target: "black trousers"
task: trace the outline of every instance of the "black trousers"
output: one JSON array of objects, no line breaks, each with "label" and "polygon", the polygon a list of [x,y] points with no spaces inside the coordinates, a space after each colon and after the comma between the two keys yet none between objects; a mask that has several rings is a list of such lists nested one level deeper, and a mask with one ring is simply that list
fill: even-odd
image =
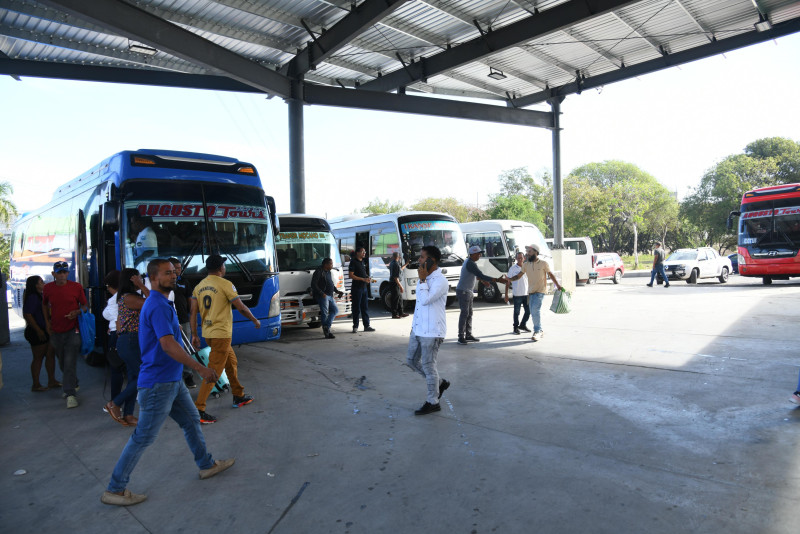
[{"label": "black trousers", "polygon": [[400,315],[403,313],[402,298],[401,299],[402,294],[399,287],[395,283],[390,285],[390,310],[393,315]]}]

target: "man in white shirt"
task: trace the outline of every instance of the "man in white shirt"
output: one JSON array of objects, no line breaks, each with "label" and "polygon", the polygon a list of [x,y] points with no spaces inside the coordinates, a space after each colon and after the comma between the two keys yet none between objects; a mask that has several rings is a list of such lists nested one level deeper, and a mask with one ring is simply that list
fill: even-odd
[{"label": "man in white shirt", "polygon": [[421,408],[415,411],[415,415],[423,415],[440,411],[439,399],[450,384],[447,380],[440,379],[437,367],[437,357],[439,348],[446,334],[446,318],[445,309],[449,284],[438,268],[438,264],[441,259],[441,252],[436,246],[426,246],[421,249],[418,273],[419,278],[416,289],[416,302],[407,355],[407,364],[425,377],[427,384],[427,400]]},{"label": "man in white shirt", "polygon": [[[531,332],[526,325],[530,315],[530,310],[528,302],[528,281],[523,272],[523,263],[526,256],[520,250],[516,254],[516,263],[511,266],[507,274],[507,278],[511,281],[513,302],[514,306],[513,319],[513,333],[519,335],[521,330]],[[507,304],[509,302],[508,291],[508,285],[506,285],[504,299]],[[523,317],[520,323],[519,318],[520,306],[524,309]]]}]

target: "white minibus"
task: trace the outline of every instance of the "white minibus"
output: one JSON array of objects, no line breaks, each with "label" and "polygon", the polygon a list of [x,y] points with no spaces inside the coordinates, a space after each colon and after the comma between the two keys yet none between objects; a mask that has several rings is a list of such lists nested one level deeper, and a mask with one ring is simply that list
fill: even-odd
[{"label": "white minibus", "polygon": [[[593,268],[592,259],[594,252],[592,243],[590,237],[579,237],[575,238],[564,238],[564,243],[565,247],[575,250],[576,279],[576,283],[596,283],[597,273]],[[550,247],[552,247],[553,239],[548,237],[547,242]]]},{"label": "white minibus", "polygon": [[452,304],[456,299],[455,290],[460,274],[460,269],[466,256],[466,247],[457,221],[451,215],[434,212],[408,211],[388,214],[347,216],[339,219],[331,220],[331,228],[346,265],[354,252],[362,246],[366,249],[370,276],[375,281],[369,285],[369,299],[381,299],[386,309],[390,310],[389,277],[389,265],[393,252],[400,251],[403,259],[402,264],[408,262],[408,266],[400,273],[404,291],[401,299],[415,302],[418,261],[421,248],[428,245],[437,246],[441,251],[442,257],[439,265],[450,286],[447,303]]}]

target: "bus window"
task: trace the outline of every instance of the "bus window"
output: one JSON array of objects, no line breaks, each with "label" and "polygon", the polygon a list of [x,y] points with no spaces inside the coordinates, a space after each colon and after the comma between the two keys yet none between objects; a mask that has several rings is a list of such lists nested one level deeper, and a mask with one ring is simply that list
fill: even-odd
[{"label": "bus window", "polygon": [[390,233],[383,233],[371,236],[371,242],[370,257],[381,257],[386,265],[391,261],[391,257],[394,252],[400,252],[400,247],[398,237],[396,231],[392,229]]},{"label": "bus window", "polygon": [[280,270],[313,270],[320,266],[323,258],[332,258],[334,268],[340,267],[339,255],[336,250],[336,244],[331,233],[324,231],[289,231],[280,233],[276,238],[276,245]]},{"label": "bus window", "polygon": [[355,243],[355,237],[345,237],[339,240],[339,248],[342,260],[345,264],[348,264],[354,251]]},{"label": "bus window", "polygon": [[479,246],[484,252],[486,257],[489,258],[506,257],[507,255],[504,249],[501,236],[499,232],[484,232],[469,234],[467,240],[469,246]]}]

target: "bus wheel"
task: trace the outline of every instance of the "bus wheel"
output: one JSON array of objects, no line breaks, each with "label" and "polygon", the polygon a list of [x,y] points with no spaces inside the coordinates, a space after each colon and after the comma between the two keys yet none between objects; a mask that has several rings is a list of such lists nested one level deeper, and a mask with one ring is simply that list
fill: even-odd
[{"label": "bus wheel", "polygon": [[308,323],[309,328],[318,328],[320,327],[322,323],[319,321],[312,321]]},{"label": "bus wheel", "polygon": [[446,300],[446,307],[450,307],[451,306],[457,301],[457,297],[455,296],[448,296]]},{"label": "bus wheel", "polygon": [[773,281],[771,276],[766,276],[762,278],[762,281],[763,285],[771,285]]},{"label": "bus wheel", "polygon": [[392,299],[388,284],[384,284],[380,290],[380,298],[386,310],[387,311],[392,312]]}]

